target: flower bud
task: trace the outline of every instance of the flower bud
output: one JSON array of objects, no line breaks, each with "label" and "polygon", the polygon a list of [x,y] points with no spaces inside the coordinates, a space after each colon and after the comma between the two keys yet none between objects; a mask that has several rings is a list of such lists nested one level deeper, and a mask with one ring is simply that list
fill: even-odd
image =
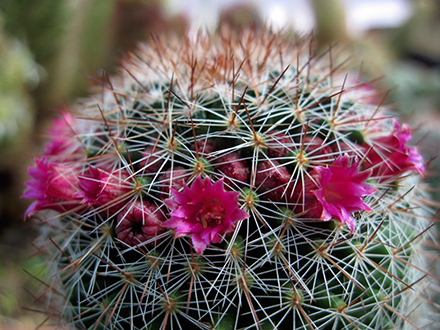
[{"label": "flower bud", "polygon": [[165,220],[165,217],[156,205],[150,202],[143,200],[145,201],[137,201],[133,204],[127,205],[118,215],[118,223],[116,227],[116,232],[117,238],[126,244],[131,246],[135,246],[145,242],[148,242],[144,245],[149,246],[158,242],[154,238],[166,231],[162,228],[162,224]]}]

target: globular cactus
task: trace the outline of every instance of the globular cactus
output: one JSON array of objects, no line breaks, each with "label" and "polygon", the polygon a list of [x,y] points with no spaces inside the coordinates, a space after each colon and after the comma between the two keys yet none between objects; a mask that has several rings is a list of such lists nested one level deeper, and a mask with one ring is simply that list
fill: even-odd
[{"label": "globular cactus", "polygon": [[46,285],[38,300],[46,302],[47,312],[68,329],[374,329],[437,328],[435,296],[440,284],[433,274],[435,234],[431,229],[435,215],[424,183],[425,163],[415,147],[408,146],[412,129],[396,120],[386,107],[369,103],[375,98],[374,89],[342,73],[342,62],[331,51],[315,56],[310,40],[259,29],[236,36],[198,34],[194,39],[158,38],[124,60],[119,76],[106,79],[93,95],[53,124],[43,155],[29,171],[32,178],[23,197],[36,199],[25,214],[41,221],[41,234],[36,243],[40,252],[48,255]]}]

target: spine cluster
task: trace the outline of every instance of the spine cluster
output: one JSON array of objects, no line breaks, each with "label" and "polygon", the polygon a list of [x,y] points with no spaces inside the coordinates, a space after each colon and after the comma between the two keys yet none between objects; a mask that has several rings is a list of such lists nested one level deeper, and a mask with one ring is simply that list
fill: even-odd
[{"label": "spine cluster", "polygon": [[[243,32],[239,37],[198,35],[194,40],[157,39],[123,61],[119,76],[105,79],[94,95],[55,121],[42,156],[29,171],[31,179],[23,196],[35,200],[25,214],[41,220],[40,250],[50,254],[49,281],[43,295],[48,298],[48,308],[64,325],[77,329],[181,329],[188,327],[203,329],[387,329],[438,325],[431,307],[435,305],[426,288],[439,286],[431,273],[426,242],[436,242],[430,230],[434,218],[422,179],[425,173],[425,162],[415,147],[409,145],[412,129],[400,123],[382,103],[373,87],[342,73],[342,62],[337,62],[331,51],[315,56],[309,40],[263,30]],[[431,314],[417,320],[420,310]]]}]

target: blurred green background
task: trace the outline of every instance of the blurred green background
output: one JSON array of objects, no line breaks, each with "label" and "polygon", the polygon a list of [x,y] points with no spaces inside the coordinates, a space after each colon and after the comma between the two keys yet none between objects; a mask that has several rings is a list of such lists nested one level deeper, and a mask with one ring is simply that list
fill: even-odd
[{"label": "blurred green background", "polygon": [[[221,8],[215,0],[193,0],[189,1],[161,0],[1,0],[0,5],[0,329],[35,329],[45,318],[33,304],[32,288],[39,283],[27,273],[37,274],[43,266],[38,257],[30,258],[35,252],[31,244],[35,233],[30,220],[24,223],[23,214],[30,201],[20,199],[27,176],[27,167],[32,165],[34,156],[39,155],[44,141],[43,135],[52,117],[80,97],[87,95],[87,90],[96,78],[103,79],[105,72],[114,73],[123,54],[136,49],[136,43],[141,40],[147,42],[155,35],[171,33],[186,34],[205,24],[215,22],[214,30],[222,23],[238,29],[252,25],[260,26],[265,22],[270,23],[285,12],[283,4],[289,3],[290,9],[296,4],[300,15],[302,10],[308,14],[321,49],[336,44],[342,45],[354,54],[355,67],[361,67],[367,81],[382,77],[373,84],[386,96],[386,103],[400,111],[401,118],[415,127],[412,143],[417,145],[427,161],[439,154],[440,135],[440,0],[399,1],[410,9],[410,15],[398,24],[377,24],[353,33],[356,18],[346,3],[364,3],[360,0],[349,2],[343,0],[251,1],[224,1]],[[428,168],[434,199],[439,200],[438,186],[440,161],[433,158]],[[286,23],[301,30],[300,22],[291,17],[282,16]],[[264,3],[275,4],[279,7],[264,8]],[[264,12],[271,12],[270,17],[265,17]],[[378,11],[386,10],[379,6]]]}]

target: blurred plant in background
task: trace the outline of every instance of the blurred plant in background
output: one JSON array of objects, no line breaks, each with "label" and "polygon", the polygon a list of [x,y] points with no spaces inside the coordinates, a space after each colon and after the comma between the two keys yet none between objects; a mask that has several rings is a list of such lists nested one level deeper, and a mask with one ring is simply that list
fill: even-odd
[{"label": "blurred plant in background", "polygon": [[178,17],[166,18],[160,1],[156,0],[82,0],[78,1],[66,0],[19,0],[0,2],[0,11],[4,13],[5,31],[15,35],[26,44],[34,55],[35,61],[45,70],[44,79],[32,95],[36,99],[37,121],[43,121],[54,112],[50,109],[56,108],[80,95],[84,95],[89,84],[89,76],[97,76],[102,70],[111,71],[120,56],[133,47],[137,40],[144,40],[149,39],[151,33],[165,32],[182,28],[186,23]]},{"label": "blurred plant in background", "polygon": [[23,43],[0,30],[0,148],[1,152],[0,163],[0,210],[1,217],[0,228],[8,225],[16,214],[17,205],[16,201],[20,195],[20,180],[14,180],[20,173],[21,167],[17,166],[17,162],[22,162],[28,153],[28,144],[33,127],[33,104],[32,99],[28,91],[38,85],[39,79],[38,67],[33,60],[31,53]]},{"label": "blurred plant in background", "polygon": [[29,255],[29,250],[24,250],[19,245],[25,243],[26,239],[23,233],[10,228],[11,226],[22,227],[18,225],[21,217],[21,213],[26,204],[25,201],[20,200],[22,180],[26,177],[24,164],[28,161],[34,122],[34,103],[30,92],[38,86],[40,79],[40,69],[34,60],[33,54],[23,42],[3,30],[2,25],[4,21],[0,14],[0,174],[0,327],[10,326],[11,329],[19,328],[15,319],[22,319],[21,324],[28,324],[34,326],[34,315],[32,319],[23,318],[21,306],[22,301],[21,297],[27,296],[25,289],[23,267],[34,270],[38,260],[26,260]]}]

